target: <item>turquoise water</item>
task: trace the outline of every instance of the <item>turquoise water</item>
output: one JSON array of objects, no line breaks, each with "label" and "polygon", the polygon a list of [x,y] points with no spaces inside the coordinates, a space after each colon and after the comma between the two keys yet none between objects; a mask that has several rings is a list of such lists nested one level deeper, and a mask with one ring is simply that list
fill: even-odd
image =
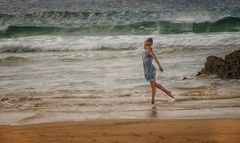
[{"label": "turquoise water", "polygon": [[195,33],[218,32],[238,32],[240,24],[240,4],[238,0],[225,0],[221,1],[217,0],[208,0],[204,1],[194,0],[186,0],[182,1],[178,0],[157,0],[141,1],[135,0],[125,1],[127,0],[119,1],[113,0],[107,1],[103,0],[97,1],[93,0],[87,1],[82,0],[78,1],[70,1],[58,0],[53,2],[45,0],[24,2],[20,0],[18,1],[10,1],[4,0],[0,5],[0,38],[39,35],[78,35],[83,36],[90,35],[94,36],[107,35],[134,35],[171,34],[191,32]]},{"label": "turquoise water", "polygon": [[62,27],[38,26],[26,26],[22,25],[16,26],[9,26],[1,31],[0,36],[4,38],[11,37],[31,36],[38,35],[67,35],[82,36],[86,35],[93,36],[97,36],[120,35],[136,35],[169,34],[184,33],[191,32],[195,33],[218,32],[240,32],[240,18],[236,17],[225,17],[214,22],[209,21],[196,23],[194,22],[190,23],[186,22],[173,22],[165,20],[160,21],[147,21],[136,23],[127,24],[105,25],[91,25],[93,26],[87,25],[88,26],[70,27],[66,26]]}]

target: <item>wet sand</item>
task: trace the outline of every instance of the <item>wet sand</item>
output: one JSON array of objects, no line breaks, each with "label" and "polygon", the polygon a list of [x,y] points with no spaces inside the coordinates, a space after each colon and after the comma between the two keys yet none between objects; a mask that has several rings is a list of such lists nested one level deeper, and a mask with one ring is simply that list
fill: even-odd
[{"label": "wet sand", "polygon": [[222,118],[218,119],[170,119],[166,120],[158,119],[130,119],[108,120],[69,122],[51,123],[27,125],[0,125],[0,143],[47,143],[51,142],[66,143],[115,143],[131,143],[135,142],[140,143],[207,143],[240,143],[240,118]]}]

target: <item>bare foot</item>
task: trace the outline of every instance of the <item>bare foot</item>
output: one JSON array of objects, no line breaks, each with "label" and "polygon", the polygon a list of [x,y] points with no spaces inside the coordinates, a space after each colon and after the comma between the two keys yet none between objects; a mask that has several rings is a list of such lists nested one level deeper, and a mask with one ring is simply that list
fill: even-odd
[{"label": "bare foot", "polygon": [[168,95],[172,98],[175,99],[175,98],[171,93],[171,91],[168,91]]},{"label": "bare foot", "polygon": [[175,102],[175,98],[172,98],[167,101],[170,103],[171,103]]}]

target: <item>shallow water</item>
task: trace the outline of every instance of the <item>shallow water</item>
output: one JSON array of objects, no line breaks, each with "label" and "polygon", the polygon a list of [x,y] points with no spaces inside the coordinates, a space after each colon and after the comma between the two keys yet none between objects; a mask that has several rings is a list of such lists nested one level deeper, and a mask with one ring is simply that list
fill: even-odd
[{"label": "shallow water", "polygon": [[[225,39],[229,36],[232,40],[229,45],[213,45],[216,38],[212,35],[206,35],[213,38],[208,38],[210,45],[194,46],[190,47],[186,46],[177,46],[173,47],[169,46],[161,47],[158,43],[164,43],[164,39],[171,40],[171,36],[175,42],[177,36],[182,38],[180,43],[185,43],[188,39],[187,35],[168,35],[167,38],[163,36],[159,37],[155,36],[156,41],[154,50],[165,70],[163,73],[157,72],[157,80],[173,92],[177,99],[175,103],[169,103],[169,98],[159,91],[157,91],[156,102],[155,108],[150,105],[151,93],[149,85],[144,79],[141,55],[141,47],[130,49],[101,49],[93,49],[89,48],[70,51],[42,51],[20,52],[15,53],[7,52],[0,53],[1,59],[11,56],[11,63],[1,60],[0,73],[0,96],[2,101],[0,103],[1,116],[0,121],[1,124],[22,124],[72,120],[112,119],[117,118],[194,118],[235,117],[240,115],[239,88],[240,80],[226,80],[213,77],[196,77],[197,72],[200,71],[203,66],[207,56],[214,55],[222,57],[234,50],[239,49],[237,45],[233,46],[231,43],[237,43],[239,40],[231,37],[238,37],[238,34],[222,33],[222,38]],[[134,41],[123,40],[124,36],[119,38],[118,42],[130,46]],[[102,37],[102,39],[108,39],[108,44],[116,44],[116,38]],[[136,36],[135,41],[137,45],[141,45],[140,40],[145,37]],[[77,43],[67,43],[70,37],[66,37],[65,44],[77,47]],[[19,112],[17,119],[12,119],[12,117]],[[18,57],[25,59],[20,61]],[[36,37],[31,37],[35,41]],[[64,41],[64,36],[60,38]],[[188,78],[183,81],[183,77]]]}]

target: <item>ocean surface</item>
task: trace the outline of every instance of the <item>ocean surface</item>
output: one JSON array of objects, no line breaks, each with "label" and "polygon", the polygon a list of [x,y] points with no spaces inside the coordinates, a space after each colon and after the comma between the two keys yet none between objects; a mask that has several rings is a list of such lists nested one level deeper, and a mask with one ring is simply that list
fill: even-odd
[{"label": "ocean surface", "polygon": [[[157,118],[161,119],[172,118],[201,118],[240,117],[240,80],[234,79],[220,79],[214,76],[196,77],[196,75],[204,66],[207,56],[212,55],[223,57],[233,51],[240,49],[240,0],[234,0],[97,0],[57,0],[53,1],[43,0],[1,0],[0,7],[0,124],[26,124],[74,120],[118,119],[125,118]],[[173,95],[178,99],[173,103],[168,101],[168,97],[158,90],[156,97],[156,105],[150,105],[151,91],[148,83],[144,78],[142,60],[143,41],[148,37],[152,37],[154,41],[153,48],[164,69],[163,73],[157,70],[157,80],[168,89],[172,91]]]}]

